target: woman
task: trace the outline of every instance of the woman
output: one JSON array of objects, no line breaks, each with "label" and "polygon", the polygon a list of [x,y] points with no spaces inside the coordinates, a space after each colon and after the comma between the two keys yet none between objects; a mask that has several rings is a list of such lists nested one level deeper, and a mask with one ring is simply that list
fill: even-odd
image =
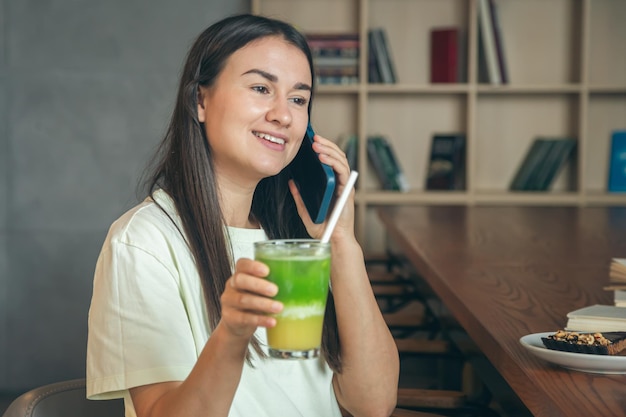
[{"label": "woman", "polygon": [[[310,115],[313,87],[313,62],[304,37],[289,24],[257,16],[243,15],[226,18],[205,30],[192,46],[183,69],[176,106],[149,181],[149,197],[112,224],[97,263],[89,319],[87,363],[88,397],[95,399],[124,397],[127,416],[150,417],[200,416],[340,416],[342,409],[355,416],[389,416],[395,404],[398,373],[397,350],[375,302],[364,266],[362,251],[354,236],[353,192],[331,237],[331,289],[325,321],[321,360],[291,361],[271,359],[266,356],[264,328],[276,325],[270,314],[281,311],[282,304],[272,299],[279,289],[264,278],[269,273],[266,265],[253,260],[253,242],[270,238],[321,237],[325,224],[313,224],[290,177],[290,165],[302,141]],[[314,147],[321,161],[331,166],[336,174],[338,195],[345,185],[350,172],[344,153],[332,142],[316,134]]]}]

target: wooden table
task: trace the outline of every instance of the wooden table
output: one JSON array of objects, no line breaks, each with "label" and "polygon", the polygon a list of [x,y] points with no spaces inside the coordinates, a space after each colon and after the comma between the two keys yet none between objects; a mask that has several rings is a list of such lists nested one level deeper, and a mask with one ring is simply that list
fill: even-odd
[{"label": "wooden table", "polygon": [[539,359],[527,352],[519,342],[520,337],[532,333],[552,331],[565,327],[567,312],[593,304],[612,304],[612,294],[601,289],[608,281],[608,262],[614,257],[626,257],[626,208],[524,207],[405,206],[380,208],[378,213],[392,238],[473,340],[534,416],[556,417],[593,416],[626,416],[626,375],[599,375],[566,370]]}]

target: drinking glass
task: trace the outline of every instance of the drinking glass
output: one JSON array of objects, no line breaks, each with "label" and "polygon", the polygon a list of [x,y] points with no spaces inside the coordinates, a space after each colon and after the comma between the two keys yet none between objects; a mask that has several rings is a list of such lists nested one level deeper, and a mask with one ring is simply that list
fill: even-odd
[{"label": "drinking glass", "polygon": [[267,279],[279,286],[275,299],[283,303],[284,307],[282,311],[274,316],[277,322],[275,327],[267,328],[269,355],[274,358],[291,359],[303,359],[319,357],[324,315],[328,292],[330,273],[330,244],[311,239],[284,239],[255,242],[255,259],[267,264],[270,271]]}]

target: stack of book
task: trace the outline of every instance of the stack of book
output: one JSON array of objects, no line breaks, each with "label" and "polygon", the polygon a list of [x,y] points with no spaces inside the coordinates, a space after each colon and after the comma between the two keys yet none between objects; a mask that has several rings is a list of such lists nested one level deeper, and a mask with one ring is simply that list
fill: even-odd
[{"label": "stack of book", "polygon": [[390,46],[385,29],[381,28],[371,28],[368,33],[368,81],[371,83],[396,83],[397,80],[395,67]]},{"label": "stack of book", "polygon": [[591,332],[603,332],[626,331],[626,308],[622,307],[607,305],[594,305],[575,310],[567,314],[567,323],[566,330],[570,331]]},{"label": "stack of book", "polygon": [[609,278],[612,283],[621,284],[626,287],[626,258],[612,258],[609,268]]},{"label": "stack of book", "polygon": [[509,186],[511,191],[546,191],[550,189],[554,181],[560,172],[573,155],[576,144],[576,139],[570,138],[561,138],[557,139],[547,138],[538,138],[533,141]]},{"label": "stack of book", "polygon": [[610,284],[604,287],[604,290],[613,291],[614,295],[614,305],[620,307],[626,307],[626,258],[612,258],[609,268],[609,278]]},{"label": "stack of book", "polygon": [[614,292],[614,305],[594,305],[582,308],[568,313],[567,330],[597,332],[626,331],[626,258],[613,258],[610,263],[609,270],[609,278],[610,284],[603,289]]},{"label": "stack of book", "polygon": [[478,45],[479,81],[492,84],[505,84],[509,82],[509,78],[505,55],[501,28],[500,27],[497,7],[494,0],[479,0],[478,6],[479,20],[479,31],[478,33],[479,39]]},{"label": "stack of book", "polygon": [[358,33],[307,33],[306,37],[313,56],[314,63],[317,81],[320,84],[353,84],[358,83],[359,77],[359,60],[360,42]]}]

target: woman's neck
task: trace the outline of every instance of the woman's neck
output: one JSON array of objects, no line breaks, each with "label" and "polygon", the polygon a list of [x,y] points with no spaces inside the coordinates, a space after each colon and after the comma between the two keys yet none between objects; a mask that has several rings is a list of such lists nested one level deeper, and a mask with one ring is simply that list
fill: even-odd
[{"label": "woman's neck", "polygon": [[260,227],[257,221],[251,212],[252,201],[254,193],[255,187],[242,187],[228,181],[228,184],[222,185],[219,190],[220,196],[220,204],[226,225],[234,227],[255,229]]}]

